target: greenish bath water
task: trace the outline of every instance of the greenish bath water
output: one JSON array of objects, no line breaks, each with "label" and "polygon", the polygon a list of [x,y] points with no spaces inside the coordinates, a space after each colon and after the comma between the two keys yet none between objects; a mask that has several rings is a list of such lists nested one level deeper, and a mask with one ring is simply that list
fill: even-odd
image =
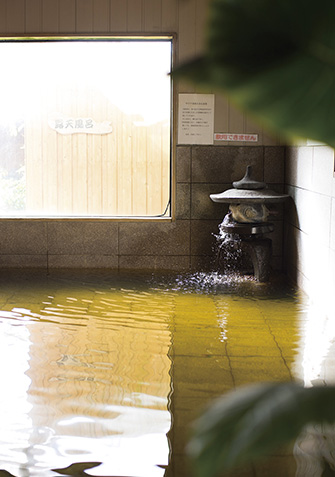
[{"label": "greenish bath water", "polygon": [[[167,277],[148,275],[127,276],[109,273],[53,273],[48,276],[36,273],[22,274],[10,272],[0,275],[0,342],[2,391],[0,397],[0,469],[16,477],[76,475],[139,477],[188,477],[192,475],[184,452],[192,421],[212,399],[241,385],[261,381],[284,381],[303,377],[304,338],[307,313],[303,299],[290,290],[247,281],[222,283],[222,277],[201,275],[182,277]],[[290,452],[281,451],[260,464],[253,464],[228,475],[242,477],[295,476],[296,463]]]}]

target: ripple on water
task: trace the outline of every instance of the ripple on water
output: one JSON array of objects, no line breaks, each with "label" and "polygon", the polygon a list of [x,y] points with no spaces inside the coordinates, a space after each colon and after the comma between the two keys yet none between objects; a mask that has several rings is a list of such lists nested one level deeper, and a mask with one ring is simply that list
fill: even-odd
[{"label": "ripple on water", "polygon": [[[173,445],[178,449],[182,448],[190,417],[211,395],[233,385],[224,344],[240,346],[241,336],[234,341],[234,335],[240,328],[232,325],[253,305],[255,319],[263,323],[257,308],[256,299],[252,304],[249,297],[270,293],[272,284],[259,284],[251,277],[199,272],[179,275],[146,274],[132,278],[105,274],[102,279],[93,275],[54,277],[44,280],[32,280],[5,281],[0,316],[0,352],[4,365],[0,369],[2,388],[0,403],[1,435],[0,470],[5,469],[16,477],[51,477],[55,474],[49,469],[66,469],[76,462],[103,462],[101,466],[89,471],[89,475],[139,475],[147,477],[163,477]],[[285,326],[289,327],[293,320],[290,316]],[[180,472],[172,477],[187,477]],[[269,299],[268,309],[273,308],[273,302]],[[247,296],[239,302],[239,294]],[[175,426],[171,431],[172,418]],[[288,302],[286,314],[290,311]],[[263,355],[259,361],[264,364]]]}]

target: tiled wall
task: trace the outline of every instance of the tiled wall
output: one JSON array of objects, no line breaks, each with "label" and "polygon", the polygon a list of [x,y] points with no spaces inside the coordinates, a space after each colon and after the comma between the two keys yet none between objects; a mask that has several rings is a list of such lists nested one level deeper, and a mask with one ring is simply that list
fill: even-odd
[{"label": "tiled wall", "polygon": [[289,212],[286,216],[287,222],[285,228],[285,246],[286,254],[285,263],[289,274],[318,306],[321,314],[321,308],[329,309],[333,308],[331,301],[335,287],[335,189],[334,166],[334,150],[326,146],[316,145],[301,147],[289,147],[286,151],[286,175],[287,191],[291,196]]},{"label": "tiled wall", "polygon": [[[228,147],[208,146],[178,146],[177,150],[176,165],[176,217],[174,221],[167,220],[129,221],[107,220],[0,220],[0,267],[79,268],[143,269],[190,270],[209,269],[215,260],[213,233],[217,233],[219,224],[227,210],[227,205],[213,203],[208,194],[220,192],[231,187],[232,182],[243,177],[247,164],[253,165],[255,176],[258,180],[265,180],[270,187],[279,191],[283,191],[284,163],[284,148],[273,146]],[[277,206],[278,215],[274,217],[275,230],[271,235],[273,242],[273,255],[272,264],[274,269],[282,269],[282,209]]]}]

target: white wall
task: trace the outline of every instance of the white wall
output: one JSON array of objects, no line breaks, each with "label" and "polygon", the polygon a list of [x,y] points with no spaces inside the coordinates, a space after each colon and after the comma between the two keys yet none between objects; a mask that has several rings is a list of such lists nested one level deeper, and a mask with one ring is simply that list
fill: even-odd
[{"label": "white wall", "polygon": [[335,315],[333,309],[333,296],[335,292],[335,188],[334,165],[334,149],[321,145],[310,146],[290,147],[286,149],[286,177],[287,191],[292,197],[287,215],[286,232],[286,266],[289,273],[317,306],[320,311],[328,316]]}]

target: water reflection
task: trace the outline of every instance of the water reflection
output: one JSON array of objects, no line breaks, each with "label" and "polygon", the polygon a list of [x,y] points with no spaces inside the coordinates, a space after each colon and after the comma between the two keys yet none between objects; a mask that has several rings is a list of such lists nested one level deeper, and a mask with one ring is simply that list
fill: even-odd
[{"label": "water reflection", "polygon": [[[306,387],[335,385],[335,319],[325,308],[323,303],[309,301],[305,298],[302,312],[306,318],[301,322],[300,335],[299,357],[295,371],[296,377],[301,380]],[[296,477],[303,477],[307,476],[320,477],[326,475],[334,475],[335,469],[335,426],[327,424],[312,424],[306,427],[297,440],[294,447],[294,453],[297,463]]]},{"label": "water reflection", "polygon": [[[252,280],[223,282],[217,274],[211,275],[198,274],[184,278],[101,276],[60,274],[47,277],[0,277],[0,343],[3,363],[14,362],[9,371],[2,367],[2,383],[7,391],[2,396],[1,407],[6,425],[1,435],[0,459],[2,468],[16,477],[75,475],[146,477],[191,477],[191,472],[184,451],[193,420],[213,398],[240,385],[257,381],[290,379],[297,352],[299,308],[295,297],[270,285],[259,285]],[[274,455],[267,468],[251,466],[243,471],[243,477],[270,475],[272,467],[283,469],[282,475],[293,476],[292,455]]]},{"label": "water reflection", "polygon": [[32,383],[28,375],[29,365],[30,340],[29,331],[25,326],[17,325],[13,327],[12,323],[17,314],[13,313],[3,313],[1,320],[0,347],[0,357],[2,365],[0,367],[1,390],[0,397],[0,440],[3,454],[7,456],[10,461],[15,462],[20,466],[24,466],[28,463],[27,448],[31,433],[32,425],[30,414],[32,407],[28,399],[29,388]]},{"label": "water reflection", "polygon": [[164,475],[164,469],[158,465],[167,466],[169,449],[166,435],[172,425],[168,407],[170,389],[169,360],[171,307],[167,296],[162,304],[154,295],[144,295],[133,289],[112,290],[110,286],[99,290],[78,286],[73,282],[71,287],[49,281],[47,285],[17,281],[12,284],[11,296],[3,305],[0,313],[2,362],[11,364],[2,368],[2,382],[5,386],[1,398],[2,409],[1,460],[3,468],[17,476],[54,475],[50,467],[64,468],[75,462],[102,462],[98,469],[90,469],[90,475],[123,475],[153,477]]}]

